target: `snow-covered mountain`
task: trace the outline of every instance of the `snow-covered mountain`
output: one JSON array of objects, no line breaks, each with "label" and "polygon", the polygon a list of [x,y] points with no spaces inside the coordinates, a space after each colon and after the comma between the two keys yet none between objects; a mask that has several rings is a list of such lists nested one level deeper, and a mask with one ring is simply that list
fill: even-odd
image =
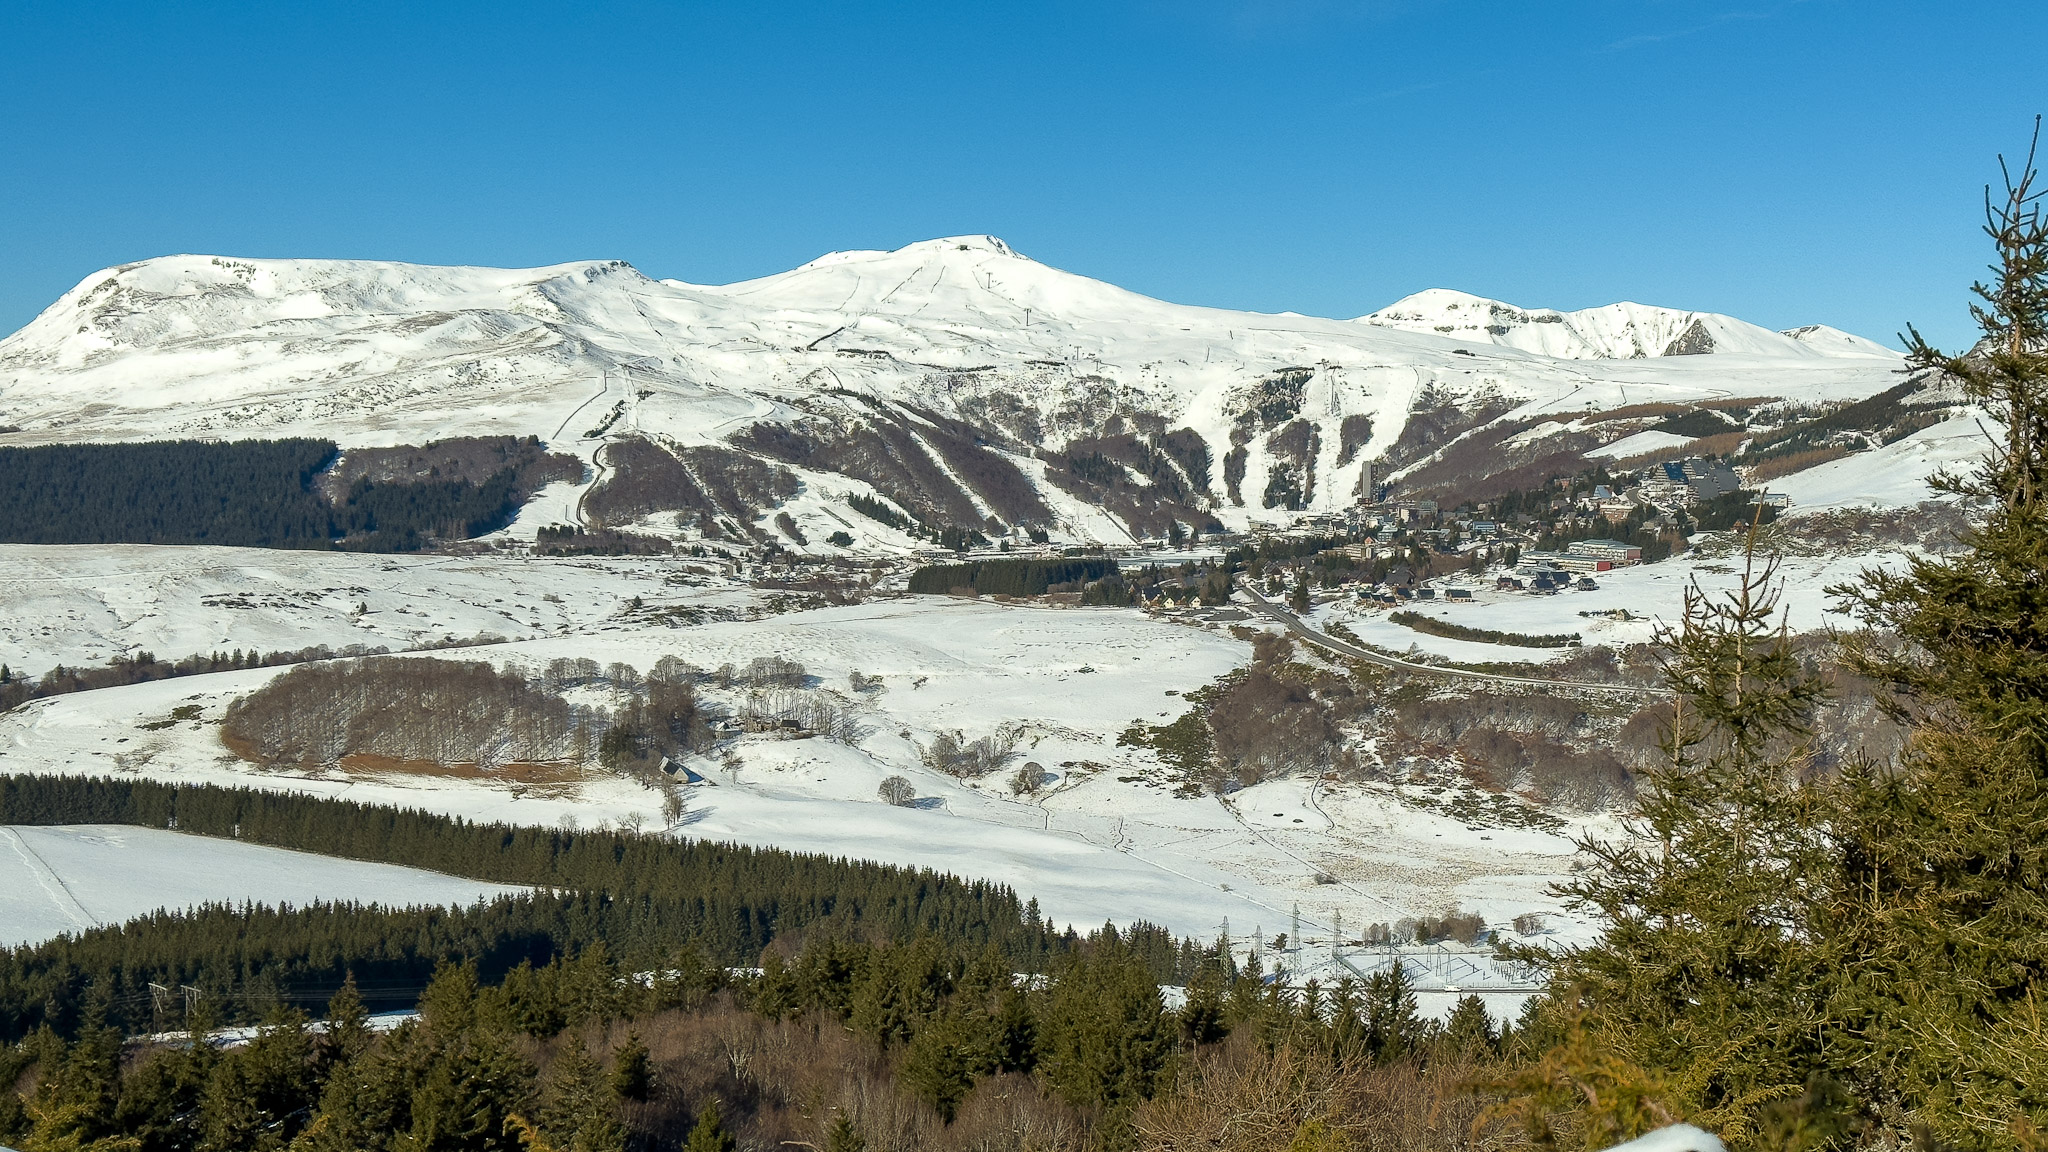
[{"label": "snow-covered mountain", "polygon": [[[1356,321],[1236,312],[1166,303],[1035,262],[989,236],[921,241],[891,252],[836,252],[779,275],[719,287],[651,280],[619,260],[510,271],[376,262],[166,257],[94,273],[0,347],[0,444],[208,437],[322,436],[354,448],[504,432],[538,437],[594,463],[590,496],[550,504],[596,521],[754,531],[785,510],[810,538],[848,530],[865,544],[906,544],[897,530],[844,510],[850,496],[872,497],[928,523],[1030,527],[1108,541],[1214,520],[1233,526],[1350,504],[1371,465],[1375,480],[1415,469],[1482,425],[1542,426],[1541,416],[1735,395],[1816,400],[1868,396],[1896,383],[1897,353],[1820,326],[1779,334],[1726,317],[1622,305],[1576,313],[1544,312],[1432,290]],[[1638,430],[1624,420],[1572,441],[1579,449]]]},{"label": "snow-covered mountain", "polygon": [[1662,308],[1626,302],[1568,312],[1546,309],[1530,309],[1446,289],[1428,289],[1358,319],[1360,323],[1440,335],[1570,359],[1628,359],[1708,354],[1735,354],[1795,358],[1807,356],[1894,357],[1898,354],[1872,341],[1817,324],[1778,333],[1725,315]]}]

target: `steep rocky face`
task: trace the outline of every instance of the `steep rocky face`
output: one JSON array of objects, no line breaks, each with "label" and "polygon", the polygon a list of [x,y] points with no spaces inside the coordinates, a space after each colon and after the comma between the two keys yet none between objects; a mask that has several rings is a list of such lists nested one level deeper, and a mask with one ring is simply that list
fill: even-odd
[{"label": "steep rocky face", "polygon": [[[595,523],[755,534],[786,512],[812,540],[859,528],[877,543],[908,543],[896,525],[847,511],[855,497],[920,530],[1041,531],[1059,538],[1116,540],[1218,524],[1235,527],[1346,507],[1373,483],[1395,482],[1496,422],[1563,415],[1737,394],[1820,400],[1869,396],[1889,385],[1898,358],[1871,343],[1818,327],[1778,335],[1726,317],[1625,305],[1561,314],[1432,291],[1355,322],[1170,305],[1035,262],[993,237],[926,240],[894,251],[833,253],[787,273],[720,287],[651,280],[619,260],[510,271],[365,262],[168,257],[95,273],[0,348],[0,445],[166,438],[332,437],[346,448],[416,445],[456,437],[531,436],[590,465],[579,515]],[[1545,454],[1519,441],[1501,465],[1521,467]],[[1633,431],[1624,421],[1556,447]]]}]

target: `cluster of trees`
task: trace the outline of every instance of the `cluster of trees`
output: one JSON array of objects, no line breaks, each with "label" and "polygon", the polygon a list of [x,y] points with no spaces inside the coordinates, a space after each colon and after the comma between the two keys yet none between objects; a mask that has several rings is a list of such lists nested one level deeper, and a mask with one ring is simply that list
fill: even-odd
[{"label": "cluster of trees", "polygon": [[620,555],[663,555],[674,551],[673,546],[667,539],[606,528],[590,531],[574,525],[549,525],[537,530],[534,550],[536,554],[549,556]]},{"label": "cluster of trees", "polygon": [[1006,724],[994,732],[969,741],[959,730],[942,730],[935,733],[932,742],[919,750],[924,763],[933,770],[966,779],[977,779],[1000,770],[1014,758],[1022,733],[1018,727]]},{"label": "cluster of trees", "polygon": [[611,719],[590,707],[573,705],[515,672],[501,671],[487,662],[387,657],[366,660],[299,665],[228,705],[220,727],[224,744],[263,764],[330,767],[353,755],[442,764],[473,764],[491,770],[511,763],[582,762],[594,757]]},{"label": "cluster of trees", "polygon": [[386,649],[352,645],[340,650],[318,645],[299,650],[264,653],[240,650],[188,656],[174,661],[162,661],[147,651],[115,658],[103,667],[91,668],[56,666],[38,678],[19,677],[0,664],[0,711],[5,711],[33,699],[170,678],[252,668],[268,667],[385,653]]},{"label": "cluster of trees", "polygon": [[1117,570],[1114,559],[1095,557],[1077,557],[1056,560],[1036,559],[994,559],[958,564],[927,565],[914,571],[909,578],[908,589],[911,593],[942,594],[966,588],[978,595],[1034,596],[1044,594],[1056,585],[1079,585],[1103,579]]},{"label": "cluster of trees", "polygon": [[[558,658],[531,674],[482,662],[428,658],[387,658],[302,665],[230,704],[222,720],[222,740],[239,753],[264,764],[330,767],[353,755],[441,765],[472,764],[489,771],[509,764],[597,762],[614,771],[645,770],[715,743],[714,712],[696,694],[699,683],[746,690],[739,714],[757,729],[792,724],[805,731],[853,741],[859,736],[855,712],[840,700],[807,688],[810,678],[801,663],[781,657],[758,657],[745,666],[706,671],[670,655],[645,674],[623,662],[603,665],[587,658]],[[570,701],[568,694],[589,687],[603,688],[609,705]]]},{"label": "cluster of trees", "polygon": [[1205,789],[1221,795],[1271,779],[1307,772],[1352,769],[1357,755],[1343,724],[1370,712],[1372,695],[1366,682],[1293,661],[1293,642],[1284,636],[1262,635],[1255,639],[1251,663],[1184,697],[1192,707],[1179,718],[1163,726],[1134,725],[1119,736],[1119,746],[1151,747],[1173,771],[1182,794],[1198,794]]},{"label": "cluster of trees", "polygon": [[503,527],[549,473],[526,466],[524,456],[545,456],[537,441],[523,445],[523,457],[481,477],[410,476],[382,479],[362,474],[332,496],[322,492],[321,479],[340,453],[331,441],[296,440],[227,442],[175,441],[122,444],[66,444],[0,449],[0,541],[26,543],[139,543],[414,551],[435,539],[467,539]]},{"label": "cluster of trees", "polygon": [[[0,1039],[17,1040],[46,1024],[69,1036],[94,1017],[132,1034],[162,1027],[148,984],[199,987],[220,1009],[220,1023],[250,1022],[276,1004],[324,1002],[352,969],[372,1006],[405,1006],[445,958],[473,961],[484,980],[497,981],[523,961],[540,964],[601,942],[636,971],[669,964],[686,945],[716,965],[752,964],[783,933],[841,930],[895,941],[932,933],[978,951],[994,943],[1017,971],[1041,971],[1050,953],[1071,946],[1007,887],[886,865],[626,832],[523,828],[302,795],[119,779],[0,776],[0,824],[135,824],[347,858],[399,864],[537,889],[465,909],[391,909],[347,904],[295,909],[215,906],[187,913],[164,913],[0,953]],[[1151,946],[1169,972],[1177,954],[1167,942]]]},{"label": "cluster of trees", "polygon": [[[1219,1093],[1204,1078],[1252,1062],[1368,1070],[1484,1067],[1515,1046],[1471,996],[1442,1024],[1422,1020],[1402,971],[1327,987],[1269,982],[1256,961],[1239,968],[1225,945],[1202,950],[1182,1008],[1169,1012],[1142,942],[1160,933],[1103,928],[1051,955],[1041,975],[1021,980],[1002,949],[939,933],[874,944],[844,932],[813,932],[800,949],[768,947],[756,971],[735,973],[686,945],[640,976],[602,943],[488,976],[475,961],[445,959],[416,990],[418,1017],[377,1033],[357,977],[344,978],[315,1028],[301,1009],[273,1006],[251,1042],[224,1051],[199,1038],[221,1018],[206,998],[181,1022],[194,1038],[125,1052],[119,1027],[96,1015],[68,1033],[46,1027],[0,1053],[0,1074],[24,1090],[0,1100],[0,1138],[30,1149],[65,1147],[362,1152],[520,1147],[619,1152],[633,1146],[715,1150],[796,1144],[831,1150],[1127,1147],[1194,1135]],[[1282,1139],[1318,1134],[1335,1118],[1266,1100]],[[778,1054],[817,1051],[815,1062]]]},{"label": "cluster of trees", "polygon": [[1388,620],[1415,630],[1442,637],[1513,646],[1540,648],[1564,647],[1580,642],[1580,634],[1521,634],[1467,626],[1406,610],[1390,614]]}]

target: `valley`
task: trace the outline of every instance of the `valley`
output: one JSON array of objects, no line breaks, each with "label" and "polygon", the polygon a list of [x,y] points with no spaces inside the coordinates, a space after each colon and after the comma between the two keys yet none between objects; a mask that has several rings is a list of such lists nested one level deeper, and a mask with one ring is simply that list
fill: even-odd
[{"label": "valley", "polygon": [[[1823,328],[1776,333],[1727,317],[1630,305],[1565,314],[1430,290],[1353,321],[1232,313],[1167,304],[1037,264],[990,237],[951,237],[888,252],[835,253],[778,276],[718,288],[647,279],[618,261],[523,271],[175,256],[98,273],[0,346],[0,452],[186,441],[163,458],[199,462],[329,532],[258,548],[139,541],[278,536],[263,518],[112,521],[152,486],[69,507],[82,543],[0,543],[0,663],[30,699],[0,717],[0,773],[98,775],[303,792],[532,827],[637,830],[929,868],[1010,885],[1060,927],[1145,922],[1240,949],[1291,930],[1297,973],[1340,977],[1370,927],[1466,913],[1557,946],[1596,931],[1548,892],[1574,866],[1574,837],[1615,832],[1658,695],[1650,649],[1693,585],[1712,593],[1741,569],[1738,534],[1700,529],[1657,460],[1725,459],[1781,509],[1765,547],[1783,556],[1787,621],[1803,635],[1841,625],[1825,587],[1943,540],[1925,478],[1980,449],[1973,413],[1881,345]],[[559,730],[531,765],[445,739],[423,759],[418,738],[336,717],[332,753],[266,752],[229,714],[315,666],[370,669],[392,659],[526,682]],[[1677,553],[1544,596],[1510,588],[1523,550],[1614,532]],[[1003,564],[1094,563],[1086,579],[1012,594],[908,594],[939,563]],[[231,440],[297,438],[281,480]],[[118,677],[37,692],[59,670],[128,669]],[[668,736],[635,719],[671,696],[684,702]],[[288,469],[319,460],[302,493]]]}]

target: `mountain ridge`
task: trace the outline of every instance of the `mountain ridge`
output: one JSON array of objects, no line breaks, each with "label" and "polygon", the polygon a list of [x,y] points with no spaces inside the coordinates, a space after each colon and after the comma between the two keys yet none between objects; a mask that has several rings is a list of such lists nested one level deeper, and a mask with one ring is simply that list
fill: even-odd
[{"label": "mountain ridge", "polygon": [[[774,511],[789,512],[807,539],[848,530],[843,504],[855,495],[892,504],[911,520],[997,531],[1033,525],[1079,540],[1159,533],[1172,521],[1239,528],[1344,508],[1363,493],[1366,477],[1399,473],[1481,424],[1728,396],[1777,395],[1805,403],[1863,398],[1892,385],[1899,358],[1878,346],[1815,325],[1804,340],[1710,314],[1640,309],[1599,331],[1641,350],[1680,322],[1711,323],[1712,355],[1571,358],[1419,324],[1228,311],[1165,302],[1034,261],[994,236],[954,236],[889,250],[830,253],[789,271],[721,286],[652,279],[620,259],[505,270],[383,262],[164,257],[95,272],[0,344],[1,444],[318,435],[352,448],[415,444],[452,436],[531,435],[587,461],[608,523],[760,534]],[[864,541],[907,547],[908,538],[855,516],[849,526]]]}]

